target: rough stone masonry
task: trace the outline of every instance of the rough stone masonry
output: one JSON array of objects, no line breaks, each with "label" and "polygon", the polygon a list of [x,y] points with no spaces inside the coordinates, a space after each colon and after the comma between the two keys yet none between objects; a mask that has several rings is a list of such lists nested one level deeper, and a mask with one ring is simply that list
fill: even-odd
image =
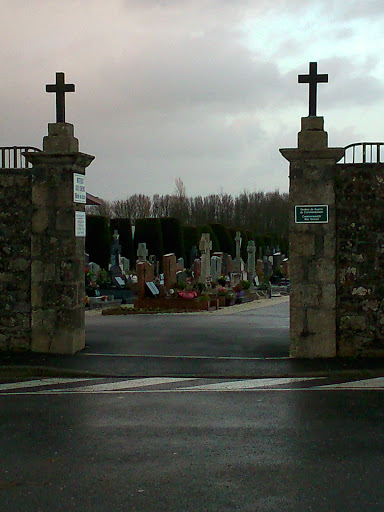
[{"label": "rough stone masonry", "polygon": [[78,213],[84,219],[85,204],[74,202],[74,173],[82,176],[94,157],[80,152],[73,125],[65,122],[48,124],[48,134],[43,141],[43,151],[25,154],[25,159],[33,165],[30,169],[0,169],[0,191],[2,206],[0,216],[0,237],[1,247],[0,270],[0,350],[30,350],[50,353],[73,353],[85,347],[84,314],[84,264],[85,232],[75,234],[75,220]]},{"label": "rough stone masonry", "polygon": [[[384,356],[384,230],[383,226],[384,208],[384,163],[341,164],[337,163],[344,155],[344,148],[328,148],[327,134],[323,129],[323,117],[302,117],[302,130],[298,135],[298,149],[282,149],[281,153],[290,163],[290,258],[291,280],[290,321],[290,356],[304,358],[346,356]],[[296,205],[326,205],[329,217],[327,222],[311,223],[296,223],[295,210]]]}]

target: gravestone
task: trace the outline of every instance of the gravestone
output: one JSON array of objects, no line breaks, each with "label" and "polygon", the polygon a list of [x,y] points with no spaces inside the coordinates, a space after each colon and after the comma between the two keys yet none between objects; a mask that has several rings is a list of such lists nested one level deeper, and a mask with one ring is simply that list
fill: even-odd
[{"label": "gravestone", "polygon": [[233,271],[233,262],[231,254],[223,253],[222,266],[222,274],[226,275],[230,275]]},{"label": "gravestone", "polygon": [[164,285],[168,291],[176,286],[177,281],[176,278],[176,256],[174,253],[170,253],[163,256],[163,263]]},{"label": "gravestone", "polygon": [[201,254],[201,273],[198,281],[205,284],[207,279],[210,277],[210,252],[212,249],[212,241],[210,241],[210,233],[203,233],[201,237],[199,245],[199,249]]},{"label": "gravestone", "polygon": [[241,263],[242,262],[241,255],[241,247],[242,241],[241,232],[237,230],[235,239],[236,247],[236,256],[234,261],[233,262],[233,272],[238,273],[242,272]]},{"label": "gravestone", "polygon": [[185,270],[181,270],[183,271],[177,271],[176,274],[176,279],[177,285],[186,285],[187,281],[187,275]]},{"label": "gravestone", "polygon": [[111,254],[109,268],[112,278],[118,277],[122,277],[123,273],[122,269],[120,265],[121,251],[121,246],[119,243],[119,235],[117,230],[114,230],[113,239],[110,252]]},{"label": "gravestone", "polygon": [[148,287],[147,289],[146,283],[153,282],[154,278],[153,268],[151,264],[147,261],[139,261],[136,266],[137,270],[137,293],[139,299],[143,299],[147,294]]},{"label": "gravestone", "polygon": [[193,245],[190,252],[190,264],[192,267],[195,260],[196,258],[197,260],[198,254],[197,246]]},{"label": "gravestone", "polygon": [[193,280],[195,284],[199,282],[200,282],[201,268],[201,260],[199,259],[195,259],[193,263]]},{"label": "gravestone", "polygon": [[222,269],[222,258],[218,256],[212,256],[211,259],[211,272],[212,282],[217,283],[219,278],[221,277]]},{"label": "gravestone", "polygon": [[256,249],[255,242],[253,241],[249,241],[247,247],[248,258],[247,263],[247,277],[251,284],[251,286],[253,286],[256,273]]},{"label": "gravestone", "polygon": [[185,267],[184,262],[184,258],[181,257],[177,259],[176,266],[176,270],[179,271],[183,271]]},{"label": "gravestone", "polygon": [[154,271],[154,275],[157,277],[159,274],[159,263],[155,255],[150,255],[149,257],[149,261],[153,267]]},{"label": "gravestone", "polygon": [[[263,274],[265,278],[269,278],[272,276],[273,272],[273,263],[272,265],[273,259],[273,258],[268,256],[264,256],[263,259]],[[272,260],[272,262],[271,263],[270,257]]]},{"label": "gravestone", "polygon": [[99,276],[101,268],[98,264],[94,262],[90,262],[88,265],[88,267],[89,271],[95,276],[96,279]]},{"label": "gravestone", "polygon": [[256,264],[256,273],[258,276],[260,281],[261,280],[264,278],[264,265],[262,260],[261,259],[257,259]]},{"label": "gravestone", "polygon": [[147,261],[148,253],[148,251],[146,247],[146,243],[138,243],[137,256],[137,261]]},{"label": "gravestone", "polygon": [[289,259],[287,258],[285,258],[282,263],[284,277],[289,279],[290,275],[289,268]]},{"label": "gravestone", "polygon": [[122,270],[125,275],[129,274],[130,270],[130,261],[128,258],[122,257],[120,259],[120,263]]}]

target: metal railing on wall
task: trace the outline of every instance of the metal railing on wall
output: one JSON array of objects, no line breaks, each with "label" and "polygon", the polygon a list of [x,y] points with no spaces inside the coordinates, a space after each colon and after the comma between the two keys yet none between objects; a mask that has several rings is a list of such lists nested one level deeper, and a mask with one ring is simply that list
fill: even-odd
[{"label": "metal railing on wall", "polygon": [[384,162],[384,142],[360,142],[358,143],[351,144],[345,147],[345,154],[340,163],[364,163],[380,163]]},{"label": "metal railing on wall", "polygon": [[27,162],[23,153],[36,152],[40,152],[41,150],[37,148],[28,146],[13,146],[9,147],[0,147],[0,168],[5,169],[23,169],[30,168],[33,166]]}]

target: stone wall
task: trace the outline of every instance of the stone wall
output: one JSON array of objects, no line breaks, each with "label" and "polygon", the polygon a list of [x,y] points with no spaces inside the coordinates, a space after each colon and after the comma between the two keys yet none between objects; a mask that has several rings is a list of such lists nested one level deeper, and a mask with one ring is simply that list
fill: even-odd
[{"label": "stone wall", "polygon": [[336,164],[337,171],[335,187],[336,191],[337,223],[337,311],[336,320],[337,326],[338,356],[376,355],[380,351],[384,354],[384,164]]},{"label": "stone wall", "polygon": [[0,301],[0,350],[21,350],[29,348],[31,335],[31,308],[30,304],[31,282],[31,267],[30,263],[31,251],[32,208],[31,193],[31,170],[0,170],[0,195],[1,199],[0,220]]},{"label": "stone wall", "polygon": [[[78,142],[74,135],[73,125],[66,123],[55,123],[48,126],[48,134],[43,141],[43,151],[30,152],[24,156],[33,167],[29,169],[0,169],[0,195],[1,199],[0,222],[0,350],[29,350],[49,353],[74,353],[85,347],[84,310],[84,261],[85,231],[80,228],[81,221],[85,219],[85,204],[74,202],[74,173],[82,175],[94,157],[78,151]],[[75,225],[76,217],[78,221],[76,232]]]}]

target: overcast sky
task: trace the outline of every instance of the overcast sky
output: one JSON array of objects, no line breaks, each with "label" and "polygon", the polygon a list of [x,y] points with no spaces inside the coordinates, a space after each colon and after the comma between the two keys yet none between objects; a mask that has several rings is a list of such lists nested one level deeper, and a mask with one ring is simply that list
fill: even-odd
[{"label": "overcast sky", "polygon": [[228,192],[288,190],[288,163],[280,155],[279,148],[296,146],[301,117],[308,115],[308,84],[297,84],[297,75],[308,73],[309,61],[318,61],[318,73],[329,73],[329,83],[318,86],[318,115],[324,116],[331,146],[341,146],[360,141],[382,141],[384,124],[384,0],[4,0],[0,0],[2,29],[0,93],[1,145],[28,145],[41,147],[48,123],[55,121],[55,95],[45,93],[45,84],[55,82],[55,71],[65,71],[67,83],[76,83],[76,93],[66,94],[66,121],[74,124],[81,151],[95,155],[96,159],[87,170],[88,192],[108,200],[123,198],[134,193],[161,194],[173,193],[176,177],[183,180],[188,195]]}]

